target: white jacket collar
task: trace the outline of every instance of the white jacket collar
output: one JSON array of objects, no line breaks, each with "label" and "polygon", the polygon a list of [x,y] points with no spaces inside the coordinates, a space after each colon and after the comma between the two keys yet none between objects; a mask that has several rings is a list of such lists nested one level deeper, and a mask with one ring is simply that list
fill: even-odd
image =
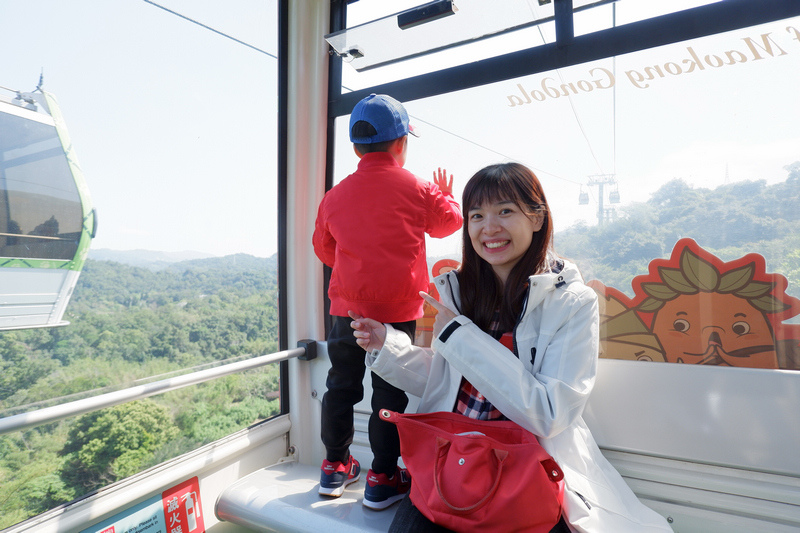
[{"label": "white jacket collar", "polygon": [[[564,265],[560,272],[547,272],[533,275],[529,277],[529,287],[526,308],[526,314],[540,303],[547,293],[566,286],[576,281],[583,282],[580,272],[575,264],[566,260],[562,260]],[[440,301],[459,312],[461,308],[459,284],[456,271],[449,271],[434,278],[434,284],[439,294]]]}]

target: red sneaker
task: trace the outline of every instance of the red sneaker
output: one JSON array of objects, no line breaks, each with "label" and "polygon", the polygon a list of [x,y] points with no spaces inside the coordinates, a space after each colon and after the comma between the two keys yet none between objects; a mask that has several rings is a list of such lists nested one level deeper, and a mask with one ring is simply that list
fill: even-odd
[{"label": "red sneaker", "polygon": [[383,510],[400,500],[409,492],[411,483],[411,477],[407,470],[398,467],[394,475],[390,478],[385,474],[377,474],[370,469],[367,476],[367,484],[364,495],[363,505],[374,510]]},{"label": "red sneaker", "polygon": [[319,494],[329,496],[338,497],[342,495],[346,486],[358,480],[360,473],[360,464],[351,454],[347,463],[338,462],[331,462],[324,459],[321,469],[321,473]]}]

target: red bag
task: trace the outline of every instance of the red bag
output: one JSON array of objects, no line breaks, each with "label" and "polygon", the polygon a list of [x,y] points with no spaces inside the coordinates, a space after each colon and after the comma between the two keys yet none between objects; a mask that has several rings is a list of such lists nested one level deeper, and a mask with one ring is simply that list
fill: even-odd
[{"label": "red bag", "polygon": [[543,449],[534,435],[512,421],[488,421],[474,420],[457,413],[439,412],[423,414],[401,414],[382,408],[379,417],[396,425],[399,432],[402,458],[412,477],[410,496],[413,503],[429,520],[455,531],[507,532],[522,531],[536,533],[547,533],[557,524],[561,516],[563,495],[563,473],[551,456]]}]

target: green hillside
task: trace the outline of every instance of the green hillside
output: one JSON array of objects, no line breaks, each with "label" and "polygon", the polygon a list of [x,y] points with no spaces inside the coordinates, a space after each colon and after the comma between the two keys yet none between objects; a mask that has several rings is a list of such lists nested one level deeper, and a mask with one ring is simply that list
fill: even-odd
[{"label": "green hillside", "polygon": [[[0,416],[6,416],[95,394],[132,386],[197,369],[278,351],[276,260],[237,255],[222,258],[200,259],[164,265],[155,270],[107,261],[87,260],[64,319],[71,325],[57,328],[0,332]],[[0,529],[231,433],[278,412],[278,366],[271,366],[21,432],[0,436]]]},{"label": "green hillside", "polygon": [[789,175],[785,182],[769,185],[763,180],[739,182],[713,189],[693,188],[681,180],[673,180],[661,187],[647,202],[630,204],[618,209],[618,219],[602,226],[576,226],[556,235],[556,248],[559,253],[577,261],[586,280],[597,279],[630,295],[631,281],[636,275],[645,274],[651,259],[668,257],[678,239],[689,236],[710,252],[726,261],[737,259],[749,253],[759,253],[765,257],[768,270],[782,274],[789,279],[789,294],[800,297],[800,161],[786,167]]}]

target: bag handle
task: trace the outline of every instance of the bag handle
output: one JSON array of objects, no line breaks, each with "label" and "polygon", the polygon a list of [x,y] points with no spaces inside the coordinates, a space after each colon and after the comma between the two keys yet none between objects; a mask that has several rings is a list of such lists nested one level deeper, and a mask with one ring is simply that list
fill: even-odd
[{"label": "bag handle", "polygon": [[440,478],[443,467],[440,463],[440,459],[444,456],[451,445],[451,442],[441,437],[437,436],[436,441],[437,450],[434,468],[434,483],[441,501],[454,512],[461,513],[476,511],[488,503],[498,489],[503,469],[504,462],[508,455],[506,450],[491,449],[498,461],[498,467],[494,482],[492,486],[484,497],[474,504],[466,507],[457,507],[453,505],[447,500],[442,491],[440,483]]}]

